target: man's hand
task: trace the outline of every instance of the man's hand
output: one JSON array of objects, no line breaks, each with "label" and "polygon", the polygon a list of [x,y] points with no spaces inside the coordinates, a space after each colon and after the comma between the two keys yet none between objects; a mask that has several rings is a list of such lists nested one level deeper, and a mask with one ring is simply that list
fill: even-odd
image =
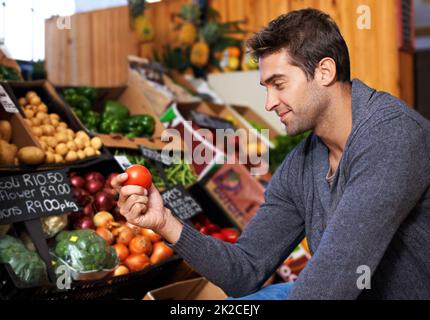
[{"label": "man's hand", "polygon": [[119,199],[117,204],[120,209],[120,213],[126,218],[129,223],[145,228],[151,229],[158,233],[171,243],[176,243],[182,230],[182,225],[171,213],[169,209],[165,208],[160,194],[153,184],[149,190],[135,185],[121,186],[128,178],[127,173],[123,173],[114,178],[111,183],[113,188],[119,192]]}]

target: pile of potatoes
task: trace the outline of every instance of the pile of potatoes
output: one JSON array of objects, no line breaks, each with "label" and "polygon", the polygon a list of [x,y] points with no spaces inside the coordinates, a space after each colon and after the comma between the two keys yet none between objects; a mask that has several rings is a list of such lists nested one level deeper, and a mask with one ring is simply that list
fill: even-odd
[{"label": "pile of potatoes", "polygon": [[32,165],[38,165],[44,163],[45,159],[45,152],[38,147],[30,146],[25,146],[19,149],[15,144],[11,143],[13,133],[11,123],[6,120],[0,120],[0,165],[12,166],[21,164]]},{"label": "pile of potatoes", "polygon": [[19,104],[23,108],[26,118],[25,120],[31,128],[46,154],[46,163],[58,163],[71,162],[94,156],[100,155],[100,150],[102,146],[102,141],[98,136],[91,139],[85,131],[73,132],[57,113],[48,113],[48,107],[43,103],[38,95],[33,91],[29,91],[26,95],[18,100]]}]

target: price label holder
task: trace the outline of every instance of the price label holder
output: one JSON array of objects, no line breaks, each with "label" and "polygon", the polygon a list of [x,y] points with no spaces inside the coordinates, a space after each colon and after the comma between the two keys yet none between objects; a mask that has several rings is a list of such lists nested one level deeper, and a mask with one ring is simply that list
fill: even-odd
[{"label": "price label holder", "polygon": [[201,127],[217,130],[215,129],[221,129],[225,130],[230,129],[235,130],[235,129],[234,125],[230,122],[221,118],[216,117],[207,115],[207,114],[199,112],[193,110],[191,113],[192,120],[198,125]]},{"label": "price label holder", "polygon": [[157,150],[152,149],[148,148],[143,145],[139,145],[139,148],[142,155],[146,158],[153,160],[157,162],[160,162],[165,165],[170,166],[172,163],[171,159],[167,157],[163,156],[163,154]]},{"label": "price label holder", "polygon": [[3,107],[6,112],[11,113],[19,113],[19,111],[18,109],[10,97],[3,85],[0,85],[0,103]]},{"label": "price label holder", "polygon": [[120,155],[116,155],[118,156],[114,156],[115,159],[122,169],[125,170],[132,165],[128,158],[126,156]]},{"label": "price label holder", "polygon": [[31,173],[0,178],[0,224],[8,224],[22,221],[26,221],[48,216],[77,211],[80,210],[74,199],[67,174],[67,169],[62,170],[45,172]]},{"label": "price label holder", "polygon": [[195,199],[194,199],[182,185],[176,185],[165,190],[161,195],[163,199],[165,206],[169,208],[177,217],[184,221],[189,219],[202,212],[202,209]]},{"label": "price label holder", "polygon": [[48,247],[46,242],[41,223],[40,218],[43,217],[78,211],[79,209],[74,199],[67,174],[67,168],[63,170],[33,173],[29,173],[0,178],[0,224],[7,224],[23,222],[29,234],[35,245],[40,256],[46,264],[49,278],[51,282],[55,281],[56,276],[51,264],[51,260]]}]

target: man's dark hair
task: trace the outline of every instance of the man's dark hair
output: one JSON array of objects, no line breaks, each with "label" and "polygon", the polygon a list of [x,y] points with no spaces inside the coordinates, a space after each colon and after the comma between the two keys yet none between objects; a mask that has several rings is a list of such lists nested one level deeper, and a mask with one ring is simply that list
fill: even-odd
[{"label": "man's dark hair", "polygon": [[345,41],[340,32],[339,28],[329,15],[315,9],[303,9],[282,15],[270,22],[268,26],[264,28],[246,42],[251,53],[255,58],[259,58],[265,55],[277,52],[285,48],[291,58],[291,63],[304,71],[308,79],[313,79],[316,66],[323,58],[328,57],[332,58],[336,63],[336,80],[342,82],[350,81],[350,62],[348,49]]}]

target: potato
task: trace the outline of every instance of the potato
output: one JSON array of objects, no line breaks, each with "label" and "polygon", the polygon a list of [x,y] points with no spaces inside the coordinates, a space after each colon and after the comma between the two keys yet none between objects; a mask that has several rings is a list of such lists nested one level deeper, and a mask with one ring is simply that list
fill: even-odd
[{"label": "potato", "polygon": [[25,97],[27,100],[28,102],[32,97],[36,96],[36,97],[38,96],[36,92],[34,91],[31,91],[27,92],[27,93]]},{"label": "potato", "polygon": [[95,150],[91,147],[86,147],[84,150],[84,152],[87,158],[88,157],[95,156],[96,154]]},{"label": "potato", "polygon": [[32,131],[35,136],[37,137],[41,137],[43,135],[43,131],[41,127],[37,126],[33,126],[35,127],[32,127]]},{"label": "potato", "polygon": [[60,121],[60,116],[58,114],[54,113],[50,113],[49,116],[51,119],[55,119],[59,121]]},{"label": "potato", "polygon": [[41,104],[41,100],[40,97],[36,96],[34,96],[29,99],[29,103],[32,105],[39,106]]},{"label": "potato", "polygon": [[14,165],[15,163],[15,157],[17,152],[17,148],[14,144],[10,144],[4,140],[0,140],[0,165]]},{"label": "potato", "polygon": [[54,154],[54,162],[57,163],[63,163],[64,161],[63,157],[62,156],[58,154]]},{"label": "potato", "polygon": [[65,132],[59,132],[55,134],[55,138],[56,138],[58,143],[66,143],[68,142],[68,138]]},{"label": "potato", "polygon": [[55,149],[52,147],[48,146],[47,151],[52,152],[50,153],[55,154]]},{"label": "potato", "polygon": [[28,119],[32,119],[34,116],[34,112],[30,109],[25,109],[24,112],[26,118]]},{"label": "potato", "polygon": [[74,139],[74,143],[75,143],[77,149],[79,150],[83,150],[85,147],[84,142],[85,141],[80,138],[78,137]]},{"label": "potato", "polygon": [[44,141],[39,141],[39,143],[41,147],[44,151],[47,151],[48,147],[47,143]]},{"label": "potato", "polygon": [[38,112],[41,112],[48,113],[48,108],[45,103],[40,103],[37,107]]},{"label": "potato", "polygon": [[59,120],[54,118],[50,118],[51,122],[51,125],[55,127],[55,128],[58,127],[59,123]]},{"label": "potato", "polygon": [[69,151],[66,156],[65,159],[67,162],[71,162],[76,161],[78,160],[78,156],[76,152],[74,151]]},{"label": "potato", "polygon": [[98,150],[96,150],[96,156],[102,155],[100,154],[102,153]]},{"label": "potato", "polygon": [[27,102],[26,98],[22,97],[18,99],[18,102],[21,107],[24,107],[27,103]]},{"label": "potato", "polygon": [[91,144],[89,140],[84,140],[84,144],[85,148],[90,147],[91,147]]},{"label": "potato", "polygon": [[79,160],[85,159],[86,156],[84,151],[82,150],[78,150],[77,153],[77,157],[78,155]]},{"label": "potato", "polygon": [[65,128],[66,130],[68,127],[68,125],[64,122],[61,121],[58,126],[61,127]]},{"label": "potato", "polygon": [[47,137],[46,142],[47,143],[49,147],[53,148],[57,148],[56,147],[58,143],[56,138],[54,137]]},{"label": "potato", "polygon": [[52,123],[50,118],[48,117],[44,117],[46,118],[42,119],[42,124],[45,125],[51,125],[51,123]]},{"label": "potato", "polygon": [[76,145],[74,141],[68,141],[66,144],[67,148],[71,151],[77,151],[77,149]]},{"label": "potato", "polygon": [[33,126],[40,126],[41,124],[41,119],[34,117],[31,119]]},{"label": "potato", "polygon": [[20,148],[17,154],[18,160],[19,158],[20,163],[30,165],[37,165],[42,164],[45,160],[45,152],[41,149],[37,147],[33,146],[29,146],[21,148]]},{"label": "potato", "polygon": [[7,142],[11,142],[10,141],[12,137],[12,127],[10,122],[6,120],[0,120],[0,139],[2,139]]},{"label": "potato", "polygon": [[55,148],[56,153],[62,156],[65,156],[67,154],[68,150],[68,149],[65,143],[59,143]]},{"label": "potato", "polygon": [[77,132],[76,133],[76,137],[82,138],[85,141],[90,141],[90,138],[87,133],[81,130]]},{"label": "potato", "polygon": [[95,137],[91,139],[91,143],[90,141],[92,147],[96,150],[100,150],[102,146],[102,141],[99,137]]},{"label": "potato", "polygon": [[36,114],[36,118],[40,119],[41,121],[47,117],[48,117],[47,113],[41,112],[37,112]]},{"label": "potato", "polygon": [[45,152],[46,156],[45,162],[48,163],[54,163],[55,161],[55,157],[53,152],[47,151]]},{"label": "potato", "polygon": [[43,133],[46,136],[53,136],[55,133],[55,128],[53,126],[49,125],[44,125],[42,126],[41,126]]},{"label": "potato", "polygon": [[72,137],[72,141],[73,140],[75,136],[75,132],[71,129],[70,128],[66,129],[66,132],[68,136]]}]

